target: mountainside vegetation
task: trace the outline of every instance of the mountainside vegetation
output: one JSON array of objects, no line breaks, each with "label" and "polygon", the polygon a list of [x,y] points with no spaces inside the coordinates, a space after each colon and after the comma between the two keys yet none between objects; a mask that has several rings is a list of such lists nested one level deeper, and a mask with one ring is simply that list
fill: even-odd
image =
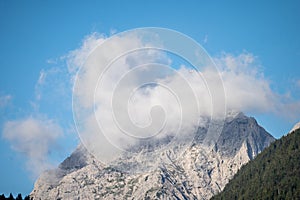
[{"label": "mountainside vegetation", "polygon": [[274,199],[299,199],[300,197],[300,129],[298,129],[274,142],[254,159],[242,167],[236,174],[231,181],[227,184],[222,192],[212,198],[213,200],[224,199]]}]

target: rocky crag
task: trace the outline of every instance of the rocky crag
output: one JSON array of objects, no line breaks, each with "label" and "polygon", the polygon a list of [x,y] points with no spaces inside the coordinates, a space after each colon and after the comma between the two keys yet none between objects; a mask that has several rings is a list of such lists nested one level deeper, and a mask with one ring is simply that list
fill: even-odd
[{"label": "rocky crag", "polygon": [[[44,172],[36,182],[30,197],[35,200],[42,199],[140,199],[209,199],[215,194],[220,192],[238,170],[243,165],[255,157],[275,139],[260,126],[259,126],[254,118],[245,116],[243,113],[237,113],[226,118],[222,132],[213,148],[209,148],[202,144],[203,136],[207,130],[207,126],[199,127],[195,140],[180,158],[175,161],[169,156],[169,162],[163,163],[156,169],[150,172],[136,173],[129,173],[104,165],[99,162],[81,145],[66,159],[56,169]],[[119,163],[126,162],[126,160],[120,160]],[[161,152],[168,156],[168,152]]]}]

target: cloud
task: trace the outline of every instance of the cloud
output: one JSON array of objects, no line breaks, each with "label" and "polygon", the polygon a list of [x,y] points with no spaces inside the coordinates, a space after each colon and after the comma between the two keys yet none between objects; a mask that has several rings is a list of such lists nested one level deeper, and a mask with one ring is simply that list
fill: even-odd
[{"label": "cloud", "polygon": [[300,101],[295,99],[290,95],[279,94],[272,89],[271,81],[265,77],[262,71],[262,67],[255,56],[250,53],[244,52],[235,56],[228,53],[224,53],[220,56],[215,58],[214,59],[219,68],[220,73],[223,80],[226,96],[226,101],[227,109],[239,110],[239,111],[255,113],[272,113],[282,117],[294,118],[297,116],[300,109]]},{"label": "cloud", "polygon": [[[214,108],[213,102],[223,101],[225,99],[211,99],[211,91],[218,89],[214,81],[210,81],[209,90],[205,78],[213,80],[222,77],[225,93],[226,109],[231,110],[255,113],[270,113],[283,114],[291,116],[300,108],[299,102],[279,94],[272,90],[270,82],[264,75],[257,59],[253,54],[245,52],[238,55],[224,53],[213,58],[218,67],[218,71],[214,71],[204,68],[200,73],[189,66],[183,64],[178,69],[161,67],[173,64],[173,57],[161,51],[141,51],[122,54],[127,49],[142,48],[150,45],[136,35],[118,36],[103,49],[97,47],[107,41],[103,35],[92,34],[84,40],[82,47],[71,52],[69,56],[69,70],[72,74],[79,69],[83,72],[77,78],[77,84],[74,89],[75,103],[80,110],[75,110],[75,114],[81,121],[77,124],[81,133],[87,134],[87,138],[93,138],[93,132],[103,131],[106,135],[97,139],[97,141],[107,141],[124,150],[128,145],[135,144],[136,137],[148,137],[162,126],[163,130],[156,137],[165,136],[174,133],[180,124],[182,134],[186,133],[194,128],[198,121],[199,116],[210,116]],[[193,98],[199,105],[199,112],[194,110]],[[109,60],[119,55],[123,55],[108,66]],[[186,110],[191,115],[183,115],[182,110]],[[105,73],[101,73],[104,67],[107,67]],[[221,109],[213,112],[222,113]],[[141,65],[146,63],[152,63],[151,65]],[[126,134],[132,135],[130,140]],[[88,63],[85,63],[89,56]],[[94,115],[97,117],[95,122]],[[163,124],[159,123],[164,120]],[[152,64],[159,63],[160,65]]]},{"label": "cloud", "polygon": [[83,66],[87,58],[94,49],[99,45],[105,41],[106,37],[102,34],[97,33],[95,32],[85,37],[80,48],[74,50],[70,52],[65,56],[64,56],[61,58],[66,60],[68,69],[70,73],[75,74],[76,74],[79,68]]},{"label": "cloud", "polygon": [[215,61],[219,69],[219,71],[223,80],[226,96],[226,101],[227,109],[232,110],[236,110],[246,112],[258,112],[262,113],[267,112],[273,112],[276,104],[280,103],[279,96],[270,88],[270,83],[259,70],[261,66],[256,62],[256,57],[249,53],[243,53],[239,55],[235,56],[231,54],[223,53],[220,57],[214,58]]},{"label": "cloud", "polygon": [[55,66],[50,68],[41,70],[40,73],[39,77],[35,86],[35,93],[36,101],[51,99],[52,102],[54,99],[53,97],[59,96],[61,97],[66,95],[64,94],[70,93],[71,89],[71,82],[68,80],[70,79],[69,75],[68,70],[62,67]]},{"label": "cloud", "polygon": [[40,74],[36,83],[34,90],[35,98],[30,101],[31,105],[33,109],[33,114],[41,114],[45,113],[49,118],[56,119],[60,124],[64,124],[73,122],[72,119],[72,82],[71,80],[73,75],[70,74],[66,66],[61,62],[40,71]]},{"label": "cloud", "polygon": [[208,36],[207,33],[204,37],[203,42],[203,44],[206,44],[208,41]]},{"label": "cloud", "polygon": [[[70,152],[76,144],[69,144],[71,140],[77,142],[77,135],[75,133],[72,116],[72,88],[71,75],[62,59],[57,59],[55,63],[51,63],[50,67],[41,70],[34,89],[34,98],[29,102],[32,110],[28,112],[23,113],[24,117],[15,119],[6,121],[3,125],[2,136],[5,139],[10,143],[13,150],[25,156],[27,160],[26,164],[26,168],[32,176],[32,178],[36,178],[41,172],[50,168],[57,164],[57,160],[64,159]],[[12,98],[11,95],[0,96],[0,108],[9,104]],[[67,137],[71,137],[66,141],[61,141]],[[60,144],[65,142],[64,147]]]},{"label": "cloud", "polygon": [[11,95],[4,95],[0,96],[0,108],[4,108],[5,107],[11,103],[12,97]]},{"label": "cloud", "polygon": [[30,117],[21,120],[7,121],[4,125],[2,137],[10,142],[11,148],[17,152],[24,154],[28,159],[26,165],[27,169],[31,171],[33,176],[35,177],[43,171],[53,166],[49,163],[48,156],[52,150],[57,148],[57,141],[63,134],[63,132],[59,125],[56,124],[53,120],[45,119],[40,119],[32,117]]},{"label": "cloud", "polygon": [[[199,73],[185,62],[179,61],[173,56],[163,51],[155,50],[142,50],[124,53],[128,49],[141,48],[151,46],[151,40],[145,42],[137,35],[115,36],[113,41],[103,49],[97,48],[106,42],[107,38],[103,34],[94,33],[84,38],[80,48],[74,50],[61,58],[67,66],[57,66],[40,72],[35,89],[36,98],[33,102],[36,106],[35,115],[41,111],[40,107],[46,108],[47,117],[52,112],[51,118],[56,119],[61,125],[66,122],[62,115],[57,118],[57,113],[66,112],[66,108],[71,108],[72,84],[77,83],[74,87],[73,93],[74,115],[79,133],[85,135],[82,139],[84,143],[91,146],[95,145],[95,150],[101,150],[102,156],[109,158],[114,156],[116,147],[125,150],[135,144],[143,137],[151,137],[157,139],[176,135],[178,129],[181,136],[188,137],[188,132],[192,132],[198,124],[199,117],[210,117],[213,112],[222,113],[222,108],[213,106],[213,102],[224,101],[222,98],[212,99],[211,92],[220,90],[219,86],[213,80],[221,78],[224,85],[226,109],[253,113],[274,113],[280,115],[295,116],[300,107],[300,102],[292,99],[292,97],[279,94],[272,90],[270,81],[264,76],[257,58],[253,54],[245,52],[238,55],[223,53],[212,58],[218,67],[218,71],[209,70],[209,68],[203,68]],[[4,124],[3,137],[11,142],[12,149],[24,153],[28,158],[27,167],[37,174],[51,166],[48,157],[49,152],[57,147],[57,142],[63,134],[62,128],[52,120],[45,118],[28,117],[24,119],[9,121]],[[6,104],[12,98],[9,96],[0,98],[0,106]],[[113,62],[107,62],[117,57]],[[206,79],[210,79],[209,86]],[[106,66],[106,71],[102,73]],[[102,131],[104,135],[98,133]]]},{"label": "cloud", "polygon": [[[50,169],[56,166],[61,160],[66,158],[77,143],[77,135],[73,123],[72,115],[70,78],[68,73],[62,72],[64,71],[55,67],[47,70],[43,69],[38,79],[34,90],[35,94],[35,98],[30,103],[32,110],[28,113],[24,113],[24,117],[11,120],[7,120],[3,123],[2,138],[8,141],[12,150],[22,155],[26,159],[25,167],[32,179],[36,179],[43,171]],[[70,141],[75,142],[71,145]]]}]

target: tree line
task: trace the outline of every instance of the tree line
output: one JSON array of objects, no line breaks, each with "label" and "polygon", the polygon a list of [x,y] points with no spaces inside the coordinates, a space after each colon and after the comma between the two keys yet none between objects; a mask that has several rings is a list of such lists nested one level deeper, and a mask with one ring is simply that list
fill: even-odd
[{"label": "tree line", "polygon": [[0,200],[26,200],[30,200],[30,199],[29,195],[25,196],[25,198],[23,199],[22,195],[20,194],[17,195],[15,199],[14,197],[11,192],[10,195],[7,197],[6,198],[4,194],[0,195]]},{"label": "tree line", "polygon": [[227,184],[222,192],[212,198],[213,200],[230,199],[240,200],[244,199],[292,199],[299,200],[300,196],[300,128],[292,133],[289,134],[274,142],[254,159],[242,167],[228,184]]}]

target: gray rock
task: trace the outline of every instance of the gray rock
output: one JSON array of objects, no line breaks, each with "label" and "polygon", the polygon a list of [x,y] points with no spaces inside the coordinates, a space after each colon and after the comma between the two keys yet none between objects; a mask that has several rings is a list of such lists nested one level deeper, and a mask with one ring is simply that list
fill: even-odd
[{"label": "gray rock", "polygon": [[[147,171],[135,174],[123,172],[114,168],[108,167],[100,163],[81,145],[64,161],[54,170],[44,172],[36,182],[30,197],[34,199],[140,199],[208,199],[223,189],[239,168],[253,158],[272,142],[275,139],[261,127],[259,126],[254,118],[249,118],[242,113],[238,113],[229,117],[225,120],[223,131],[212,149],[203,144],[203,142],[208,126],[199,127],[194,143],[178,160],[173,160],[171,155],[175,153],[171,150],[162,153],[169,161],[161,164],[158,168],[151,172]],[[118,164],[121,165],[128,162],[128,160],[120,160]],[[134,164],[134,160],[139,158],[131,158]]]}]

